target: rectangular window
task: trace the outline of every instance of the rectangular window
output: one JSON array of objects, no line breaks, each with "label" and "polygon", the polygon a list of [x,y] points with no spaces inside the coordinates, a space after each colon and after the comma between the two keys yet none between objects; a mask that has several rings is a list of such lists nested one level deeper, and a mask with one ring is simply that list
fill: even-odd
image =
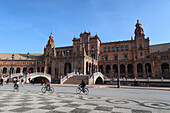
[{"label": "rectangular window", "polygon": [[125,50],[128,51],[128,46],[125,46]]},{"label": "rectangular window", "polygon": [[118,57],[117,56],[117,55],[114,56],[115,58],[116,61]]},{"label": "rectangular window", "polygon": [[126,53],[124,53],[124,58],[127,59],[128,59],[128,54]]},{"label": "rectangular window", "polygon": [[108,61],[108,56],[106,54],[105,59],[105,61]]},{"label": "rectangular window", "polygon": [[124,51],[124,49],[122,45],[121,47],[121,51]]},{"label": "rectangular window", "polygon": [[119,51],[119,47],[116,47],[116,51]]},{"label": "rectangular window", "polygon": [[115,51],[115,49],[116,48],[112,47],[112,51]]},{"label": "rectangular window", "polygon": [[104,52],[106,52],[106,47],[104,47]]},{"label": "rectangular window", "polygon": [[110,47],[108,47],[108,52],[110,52]]},{"label": "rectangular window", "polygon": [[143,54],[141,51],[140,53],[141,57]]}]

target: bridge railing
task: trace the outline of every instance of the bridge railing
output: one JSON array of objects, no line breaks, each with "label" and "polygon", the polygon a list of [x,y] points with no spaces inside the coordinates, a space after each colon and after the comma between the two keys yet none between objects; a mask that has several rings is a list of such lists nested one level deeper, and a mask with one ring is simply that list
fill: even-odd
[{"label": "bridge railing", "polygon": [[51,75],[46,73],[37,72],[35,73],[28,74],[28,78],[29,77],[37,75],[42,75],[46,76],[51,77]]},{"label": "bridge railing", "polygon": [[61,84],[62,84],[68,79],[74,75],[76,75],[75,72],[71,72],[73,73],[70,73],[62,78],[60,85]]}]

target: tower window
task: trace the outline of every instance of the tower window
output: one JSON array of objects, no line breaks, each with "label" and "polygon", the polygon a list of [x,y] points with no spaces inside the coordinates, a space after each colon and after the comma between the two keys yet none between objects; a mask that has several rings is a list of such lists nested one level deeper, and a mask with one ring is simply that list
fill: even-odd
[{"label": "tower window", "polygon": [[106,52],[106,47],[104,47],[104,52]]},{"label": "tower window", "polygon": [[124,51],[124,49],[122,45],[121,47],[121,51]]},{"label": "tower window", "polygon": [[108,52],[110,52],[110,47],[108,47]]},{"label": "tower window", "polygon": [[144,53],[140,52],[140,56],[144,55],[142,54]]},{"label": "tower window", "polygon": [[115,51],[115,49],[116,48],[112,47],[112,51]]},{"label": "tower window", "polygon": [[125,46],[125,50],[127,51],[128,50],[128,46]]},{"label": "tower window", "polygon": [[119,51],[119,47],[116,47],[116,51]]}]

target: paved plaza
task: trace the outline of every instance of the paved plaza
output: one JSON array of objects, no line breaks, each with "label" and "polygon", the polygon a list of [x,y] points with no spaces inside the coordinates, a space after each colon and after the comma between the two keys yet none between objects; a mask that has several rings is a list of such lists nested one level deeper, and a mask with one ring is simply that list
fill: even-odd
[{"label": "paved plaza", "polygon": [[153,89],[129,88],[122,88],[118,89],[113,87],[93,87],[89,86],[89,91],[90,91],[88,95],[80,94],[76,94],[76,86],[62,86],[52,85],[55,90],[53,94],[48,93],[47,91],[44,95],[40,90],[42,86],[38,85],[24,85],[24,87],[20,87],[20,92],[13,92],[12,84],[0,86],[0,112],[11,113],[15,112],[30,113],[86,113],[140,113],[169,113],[170,109],[170,91],[168,90]]}]

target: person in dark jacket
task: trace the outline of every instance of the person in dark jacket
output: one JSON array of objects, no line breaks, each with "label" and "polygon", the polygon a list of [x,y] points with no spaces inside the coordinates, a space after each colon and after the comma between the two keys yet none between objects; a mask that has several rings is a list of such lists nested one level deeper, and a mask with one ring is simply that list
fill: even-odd
[{"label": "person in dark jacket", "polygon": [[79,85],[82,89],[84,93],[84,89],[86,85],[83,79],[81,83],[81,84]]}]

